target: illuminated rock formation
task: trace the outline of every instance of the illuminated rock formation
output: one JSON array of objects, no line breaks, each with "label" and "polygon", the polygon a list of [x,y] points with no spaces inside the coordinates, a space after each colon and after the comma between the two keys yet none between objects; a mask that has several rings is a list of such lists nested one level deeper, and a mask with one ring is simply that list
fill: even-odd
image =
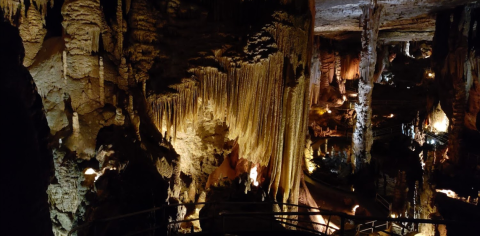
[{"label": "illuminated rock formation", "polygon": [[[264,27],[262,31],[250,37],[244,51],[249,56],[242,60],[225,56],[220,53],[215,55],[214,59],[219,62],[221,68],[207,67],[196,67],[189,70],[199,82],[187,79],[180,84],[170,86],[179,93],[154,96],[149,98],[155,119],[155,123],[161,133],[165,132],[175,140],[177,131],[185,130],[190,122],[195,124],[197,111],[211,102],[213,106],[213,118],[220,120],[224,120],[229,128],[228,138],[238,140],[240,157],[263,166],[271,165],[271,191],[274,197],[279,190],[283,201],[296,202],[298,191],[298,174],[304,147],[303,142],[297,142],[305,136],[307,104],[309,98],[307,76],[304,70],[308,62],[307,53],[309,21],[306,16],[296,17],[277,11],[273,16],[274,21]],[[251,46],[273,39],[276,44],[264,44],[266,48],[255,48]],[[285,21],[291,22],[295,27],[281,23]],[[260,54],[261,51],[267,51],[267,55]],[[286,40],[293,37],[297,40]]]},{"label": "illuminated rock formation", "polygon": [[[21,16],[19,29],[23,42],[25,49],[25,56],[24,65],[27,67],[33,63],[34,59],[41,47],[45,36],[47,31],[44,27],[45,23],[44,16],[37,8],[36,6],[32,5],[27,10],[25,15],[23,10]],[[46,2],[43,6],[43,12],[46,12]]]},{"label": "illuminated rock formation", "polygon": [[353,142],[352,146],[353,150],[352,163],[354,163],[355,169],[358,170],[366,164],[370,163],[371,156],[370,152],[371,146],[373,142],[371,122],[372,114],[371,101],[372,103],[373,79],[377,55],[376,50],[378,34],[382,9],[383,7],[371,4],[369,5],[362,6],[363,13],[360,20],[361,26],[363,27],[362,36],[362,46],[360,68],[360,76],[358,88],[358,102],[355,107],[357,118],[352,138]]},{"label": "illuminated rock formation", "polygon": [[467,113],[468,99],[470,90],[475,98],[476,94],[476,86],[472,86],[478,83],[478,59],[470,49],[468,45],[473,43],[474,32],[472,32],[472,13],[473,5],[468,5],[459,10],[458,9],[456,14],[446,12],[437,16],[437,26],[435,35],[433,59],[435,65],[434,70],[436,79],[446,84],[446,90],[450,92],[448,97],[440,99],[441,106],[448,117],[450,126],[448,131],[449,135],[449,151],[448,156],[455,164],[461,164],[465,157],[463,152],[465,128],[475,129],[472,123],[476,106],[474,100],[471,100],[472,111]]}]

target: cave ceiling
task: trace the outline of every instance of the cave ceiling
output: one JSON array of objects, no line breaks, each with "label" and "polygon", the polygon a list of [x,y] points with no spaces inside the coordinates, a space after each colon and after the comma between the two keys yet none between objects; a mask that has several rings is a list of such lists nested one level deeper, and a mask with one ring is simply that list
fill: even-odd
[{"label": "cave ceiling", "polygon": [[[384,9],[381,20],[379,39],[386,41],[431,41],[433,37],[435,29],[435,13],[471,2],[471,0],[380,0],[376,2],[382,5]],[[314,30],[315,34],[328,38],[339,40],[352,38],[359,39],[361,31],[359,24],[359,20],[362,13],[360,6],[370,2],[363,0],[339,0],[335,1],[327,0],[315,0],[315,7],[316,12],[315,19],[315,26]]]}]

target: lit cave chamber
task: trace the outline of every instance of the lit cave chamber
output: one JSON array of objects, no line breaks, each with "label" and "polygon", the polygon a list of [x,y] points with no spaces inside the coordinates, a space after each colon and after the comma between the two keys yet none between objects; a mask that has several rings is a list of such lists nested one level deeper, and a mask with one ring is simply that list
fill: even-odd
[{"label": "lit cave chamber", "polygon": [[0,0],[0,151],[0,235],[82,236],[125,235],[336,235],[479,236],[480,229],[480,1],[462,0]]}]

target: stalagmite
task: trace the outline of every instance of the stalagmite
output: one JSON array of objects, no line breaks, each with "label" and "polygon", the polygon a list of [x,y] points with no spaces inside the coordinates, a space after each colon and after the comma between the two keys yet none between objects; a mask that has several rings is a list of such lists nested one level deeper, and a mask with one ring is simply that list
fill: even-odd
[{"label": "stalagmite", "polygon": [[137,111],[135,110],[133,115],[132,122],[133,123],[136,134],[137,137],[139,141],[141,141],[140,130],[140,118]]},{"label": "stalagmite", "polygon": [[403,50],[406,56],[409,57],[413,58],[413,57],[410,53],[410,41],[406,41],[408,42],[405,42],[404,48]]},{"label": "stalagmite", "polygon": [[99,64],[99,86],[100,92],[99,90],[100,96],[100,102],[102,106],[105,104],[105,95],[104,78],[104,70],[103,59],[104,58],[100,57]]},{"label": "stalagmite", "polygon": [[76,112],[74,112],[72,118],[72,123],[73,133],[74,137],[78,137],[80,134],[80,129],[78,113]]},{"label": "stalagmite", "polygon": [[373,86],[373,80],[377,55],[376,52],[377,40],[380,22],[382,7],[372,3],[361,7],[363,12],[361,16],[360,22],[363,29],[362,34],[362,45],[360,69],[360,75],[358,91],[358,102],[355,106],[357,117],[353,135],[352,136],[352,147],[353,151],[352,162],[354,169],[358,171],[364,165],[370,163],[371,156],[370,151],[373,141],[371,125],[372,111],[371,106]]},{"label": "stalagmite", "polygon": [[133,120],[134,112],[133,100],[133,96],[131,95],[129,95],[128,98],[128,104],[127,111],[129,114],[131,120]]},{"label": "stalagmite", "polygon": [[121,108],[117,108],[116,110],[115,121],[115,125],[119,126],[123,126],[124,124],[125,116],[124,116]]},{"label": "stalagmite", "polygon": [[114,95],[112,95],[112,105],[115,107],[117,107],[117,97],[114,93]]},{"label": "stalagmite", "polygon": [[124,90],[128,89],[128,72],[129,68],[126,62],[126,58],[122,56],[121,60],[121,64],[120,64],[118,69],[119,71],[119,75],[120,75],[118,84],[119,88]]}]

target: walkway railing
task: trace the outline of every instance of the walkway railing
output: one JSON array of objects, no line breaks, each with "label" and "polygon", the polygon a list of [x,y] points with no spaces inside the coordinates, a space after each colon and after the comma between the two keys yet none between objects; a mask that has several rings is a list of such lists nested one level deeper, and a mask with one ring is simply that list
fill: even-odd
[{"label": "walkway railing", "polygon": [[430,132],[425,132],[425,135],[430,138],[436,140],[438,142],[445,144],[448,142],[448,135],[447,133],[443,133],[437,134]]},{"label": "walkway railing", "polygon": [[[158,207],[137,212],[117,216],[93,221],[77,227],[71,230],[68,235],[83,228],[94,227],[98,224],[142,214],[154,212],[162,210],[162,222],[149,228],[123,235],[135,235],[153,232],[157,229],[162,229],[170,235],[177,232],[178,228],[174,226],[186,222],[211,220],[211,227],[205,230],[211,233],[219,233],[250,232],[242,224],[240,229],[231,226],[238,222],[230,220],[234,218],[237,219],[242,218],[250,222],[262,220],[269,223],[271,227],[263,227],[260,229],[249,230],[254,232],[269,231],[278,231],[278,225],[288,226],[290,230],[295,230],[304,231],[320,235],[327,235],[331,232],[333,228],[330,224],[330,220],[325,224],[302,220],[297,217],[302,216],[311,216],[315,215],[328,216],[329,220],[333,216],[340,218],[340,223],[336,235],[345,235],[346,231],[346,224],[347,220],[352,221],[364,226],[368,224],[373,225],[367,229],[373,231],[378,229],[384,225],[370,222],[386,222],[385,224],[396,222],[399,223],[417,223],[441,225],[464,225],[466,226],[474,224],[473,222],[466,222],[439,220],[376,217],[356,216],[348,215],[344,213],[327,211],[322,209],[290,204],[262,202],[248,202],[236,203],[232,202],[218,203],[210,203],[205,202],[201,203],[173,204],[171,205]],[[285,205],[319,210],[320,211],[302,212],[229,212],[223,211],[216,213],[214,206],[212,215],[207,217],[166,222],[165,210],[168,208],[190,205],[239,205],[243,204],[252,205],[276,205]],[[298,225],[298,223],[307,223],[322,226],[322,231]],[[94,235],[102,235],[94,230]],[[360,228],[348,230],[354,232]],[[282,226],[282,230],[285,230]]]},{"label": "walkway railing", "polygon": [[[384,136],[396,134],[402,134],[402,126],[401,124],[399,125],[395,125],[388,127],[377,129],[372,129],[372,137],[374,138],[378,138]],[[351,132],[347,132],[346,136],[349,137],[351,137],[353,133]]]},{"label": "walkway railing", "polygon": [[381,204],[386,210],[390,210],[390,204],[387,200],[377,193],[376,192],[375,201],[376,202],[377,202]]}]

